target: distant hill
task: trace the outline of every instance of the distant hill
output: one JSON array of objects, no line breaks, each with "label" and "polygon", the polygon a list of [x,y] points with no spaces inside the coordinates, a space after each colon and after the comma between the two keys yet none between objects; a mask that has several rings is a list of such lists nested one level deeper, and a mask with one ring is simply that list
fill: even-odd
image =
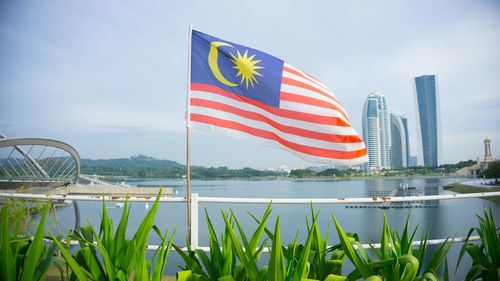
[{"label": "distant hill", "polygon": [[[182,178],[186,173],[186,166],[170,160],[162,160],[147,156],[139,155],[130,158],[108,159],[101,159],[97,160],[87,159],[81,159],[81,173],[93,175],[133,177],[142,178]],[[191,166],[191,178],[202,179],[227,178],[247,178],[270,177],[280,176],[282,174],[272,171],[263,171],[250,168],[236,169],[229,169],[226,167],[212,167],[208,168],[200,166]]]},{"label": "distant hill", "polygon": [[185,167],[177,162],[169,160],[163,160],[157,159],[153,157],[141,155],[137,155],[129,158],[105,159],[100,159],[96,160],[90,159],[81,159],[81,165],[87,167],[98,167],[121,168],[164,168],[181,167]]}]

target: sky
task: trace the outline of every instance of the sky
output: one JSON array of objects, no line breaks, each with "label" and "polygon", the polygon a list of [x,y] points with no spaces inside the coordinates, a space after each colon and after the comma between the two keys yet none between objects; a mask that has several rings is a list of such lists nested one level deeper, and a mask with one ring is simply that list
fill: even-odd
[{"label": "sky", "polygon": [[[416,123],[414,77],[426,74],[437,74],[440,99],[444,163],[452,163],[484,156],[483,139],[491,138],[493,156],[500,158],[500,1],[179,1],[17,1],[1,0],[0,5],[0,132],[10,137],[43,137],[64,141],[76,148],[82,158],[101,159],[124,157],[141,154],[186,163],[186,134],[184,116],[186,100],[188,47],[188,26],[211,35],[258,49],[283,59],[314,76],[334,92],[349,114],[353,127],[361,134],[361,120],[363,104],[368,94],[375,91],[383,91],[391,112],[408,117],[411,155],[416,155]],[[193,131],[191,135],[191,161],[192,165],[267,168],[284,164],[293,168],[316,166],[286,152],[237,139]]]}]

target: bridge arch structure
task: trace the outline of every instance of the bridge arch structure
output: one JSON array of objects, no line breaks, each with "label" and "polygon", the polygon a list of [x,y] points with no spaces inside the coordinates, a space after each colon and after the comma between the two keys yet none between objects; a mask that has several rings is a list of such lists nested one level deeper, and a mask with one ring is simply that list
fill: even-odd
[{"label": "bridge arch structure", "polygon": [[8,138],[0,133],[0,188],[16,188],[22,186],[30,187],[37,186],[58,186],[72,183],[76,183],[80,174],[80,157],[76,149],[64,142],[51,139],[26,137],[28,138]]}]

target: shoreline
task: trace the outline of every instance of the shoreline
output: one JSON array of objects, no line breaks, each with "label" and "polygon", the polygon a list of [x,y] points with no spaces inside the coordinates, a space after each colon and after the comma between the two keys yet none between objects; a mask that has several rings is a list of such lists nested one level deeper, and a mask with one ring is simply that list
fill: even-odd
[{"label": "shoreline", "polygon": [[[453,175],[413,175],[411,176],[364,176],[342,177],[309,177],[305,178],[283,177],[244,177],[204,178],[191,178],[191,180],[209,181],[218,180],[231,180],[254,181],[263,181],[284,180],[300,182],[301,181],[340,181],[361,180],[396,179],[410,179],[451,178],[455,178],[460,179],[465,177]],[[157,180],[187,180],[184,178],[147,178],[125,177],[102,177],[102,179],[114,179],[112,182],[119,182],[115,180],[120,178],[123,181],[128,181],[132,182],[136,181]]]},{"label": "shoreline", "polygon": [[[487,192],[500,191],[500,185],[486,185],[483,179],[475,179],[473,180],[464,181],[457,183],[455,183],[442,187],[446,190],[462,194],[482,192]],[[500,203],[500,196],[496,196],[494,197],[488,197],[484,199],[497,203]]]}]

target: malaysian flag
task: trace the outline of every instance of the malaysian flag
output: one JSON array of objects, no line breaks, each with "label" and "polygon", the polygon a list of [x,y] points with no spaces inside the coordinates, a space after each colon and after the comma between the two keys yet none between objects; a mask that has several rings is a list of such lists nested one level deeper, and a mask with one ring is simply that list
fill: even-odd
[{"label": "malaysian flag", "polygon": [[307,161],[339,165],[355,165],[367,162],[367,151],[364,143],[350,123],[347,113],[333,93],[318,80],[284,61],[258,50],[224,40],[193,30],[191,40],[191,77],[187,111],[187,125],[191,128],[227,135],[286,150]]}]

